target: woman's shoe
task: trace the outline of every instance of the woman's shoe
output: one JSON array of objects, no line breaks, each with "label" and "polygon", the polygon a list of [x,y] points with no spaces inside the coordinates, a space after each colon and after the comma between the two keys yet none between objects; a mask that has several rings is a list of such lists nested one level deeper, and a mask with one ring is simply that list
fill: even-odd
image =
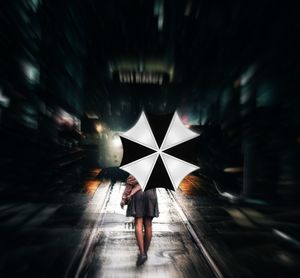
[{"label": "woman's shoe", "polygon": [[136,265],[136,266],[140,266],[140,265],[144,264],[147,259],[147,255],[145,254],[139,254],[137,258]]}]

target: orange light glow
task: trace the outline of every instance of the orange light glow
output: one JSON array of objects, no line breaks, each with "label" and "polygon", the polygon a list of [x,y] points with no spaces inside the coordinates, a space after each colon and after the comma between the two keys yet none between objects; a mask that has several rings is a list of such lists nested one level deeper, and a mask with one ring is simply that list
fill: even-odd
[{"label": "orange light glow", "polygon": [[103,131],[103,128],[101,124],[97,124],[96,127],[97,132],[100,133]]},{"label": "orange light glow", "polygon": [[85,185],[86,193],[89,195],[93,195],[98,187],[100,183],[98,180],[87,180],[86,182],[85,180]]},{"label": "orange light glow", "polygon": [[195,191],[199,190],[200,186],[200,178],[194,175],[188,175],[182,180],[179,186],[179,187],[184,194],[187,195],[192,195]]}]

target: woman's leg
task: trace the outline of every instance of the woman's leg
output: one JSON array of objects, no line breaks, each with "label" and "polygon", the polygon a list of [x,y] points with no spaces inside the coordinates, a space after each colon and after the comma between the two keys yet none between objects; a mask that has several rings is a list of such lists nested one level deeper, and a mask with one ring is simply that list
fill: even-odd
[{"label": "woman's leg", "polygon": [[144,245],[144,250],[146,254],[148,250],[151,242],[152,236],[152,217],[146,217],[142,219],[144,220],[143,221],[145,230]]},{"label": "woman's leg", "polygon": [[135,217],[135,234],[137,242],[138,247],[140,252],[140,254],[144,254],[144,245],[143,228],[143,218],[139,217]]}]

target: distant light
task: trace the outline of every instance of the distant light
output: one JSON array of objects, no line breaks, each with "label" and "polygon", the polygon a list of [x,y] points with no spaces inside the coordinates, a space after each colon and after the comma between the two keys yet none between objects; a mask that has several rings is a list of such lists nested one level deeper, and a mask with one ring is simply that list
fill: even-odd
[{"label": "distant light", "polygon": [[123,80],[123,77],[121,73],[119,73],[119,80],[122,84]]},{"label": "distant light", "polygon": [[273,233],[274,233],[279,236],[286,240],[290,241],[294,241],[295,240],[288,235],[287,234],[276,229],[273,229]]},{"label": "distant light", "polygon": [[248,102],[251,96],[251,92],[253,92],[247,87],[242,87],[240,94],[240,104],[244,104]]},{"label": "distant light", "polygon": [[250,66],[242,75],[240,79],[240,84],[243,86],[247,84],[254,75],[257,69],[257,66],[258,65],[254,64]]},{"label": "distant light", "polygon": [[141,76],[140,73],[137,73],[136,76],[136,82],[139,83],[140,83]]},{"label": "distant light", "polygon": [[29,3],[31,6],[34,12],[36,12],[39,7],[41,0],[33,0],[29,1]]},{"label": "distant light", "polygon": [[35,84],[39,83],[40,79],[40,73],[38,68],[32,64],[28,62],[24,62],[23,65],[23,67],[24,73],[26,77],[31,84]]},{"label": "distant light", "polygon": [[184,125],[188,125],[189,123],[189,119],[188,115],[182,115],[181,118],[181,120]]},{"label": "distant light", "polygon": [[229,199],[234,200],[238,199],[238,197],[230,193],[226,192],[219,192],[219,194],[220,194],[224,197]]},{"label": "distant light", "polygon": [[164,19],[163,15],[160,15],[158,18],[158,29],[160,32],[163,28]]},{"label": "distant light", "polygon": [[131,71],[129,72],[119,72],[118,74],[119,82],[122,83],[130,83],[134,84],[134,83],[138,84],[142,83],[143,84],[151,84],[162,85],[163,83],[163,73],[159,72],[141,72]]},{"label": "distant light", "polygon": [[162,85],[163,81],[163,77],[164,76],[160,75],[159,80],[159,84]]},{"label": "distant light", "polygon": [[229,167],[231,168],[226,168],[222,171],[229,173],[238,173],[243,171],[243,168],[241,167]]},{"label": "distant light", "polygon": [[103,126],[101,124],[97,124],[96,127],[96,131],[100,134],[103,130]]},{"label": "distant light", "polygon": [[69,120],[73,120],[73,116],[67,112],[62,110],[61,111],[60,115],[61,117],[61,118],[68,121]]},{"label": "distant light", "polygon": [[92,119],[99,119],[99,118],[96,114],[92,113],[86,113],[87,118]]},{"label": "distant light", "polygon": [[3,95],[2,89],[0,87],[0,105],[4,107],[8,107],[10,103],[10,100],[7,96]]},{"label": "distant light", "polygon": [[154,15],[158,17],[158,29],[160,32],[163,28],[164,18],[164,1],[162,0],[156,0],[155,4],[154,5]]},{"label": "distant light", "polygon": [[57,114],[56,112],[55,119],[56,123],[60,126],[61,125],[65,125],[70,127],[74,127],[80,130],[81,126],[81,121],[76,117],[70,114],[64,110],[60,108],[59,107]]}]

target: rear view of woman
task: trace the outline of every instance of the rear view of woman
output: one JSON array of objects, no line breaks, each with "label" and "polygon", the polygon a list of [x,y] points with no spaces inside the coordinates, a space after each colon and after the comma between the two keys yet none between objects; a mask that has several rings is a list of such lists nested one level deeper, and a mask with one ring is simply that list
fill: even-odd
[{"label": "rear view of woman", "polygon": [[[159,213],[156,189],[151,189],[144,191],[141,190],[141,187],[135,178],[130,174],[126,182],[126,187],[123,193],[121,202],[120,204],[122,208],[127,204],[127,208],[126,215],[127,217],[131,216],[135,218],[135,234],[139,251],[136,264],[138,266],[142,265],[147,259],[147,252],[149,248],[151,242],[152,236],[152,223],[153,217],[158,217]],[[144,227],[144,233],[142,232]]]}]

